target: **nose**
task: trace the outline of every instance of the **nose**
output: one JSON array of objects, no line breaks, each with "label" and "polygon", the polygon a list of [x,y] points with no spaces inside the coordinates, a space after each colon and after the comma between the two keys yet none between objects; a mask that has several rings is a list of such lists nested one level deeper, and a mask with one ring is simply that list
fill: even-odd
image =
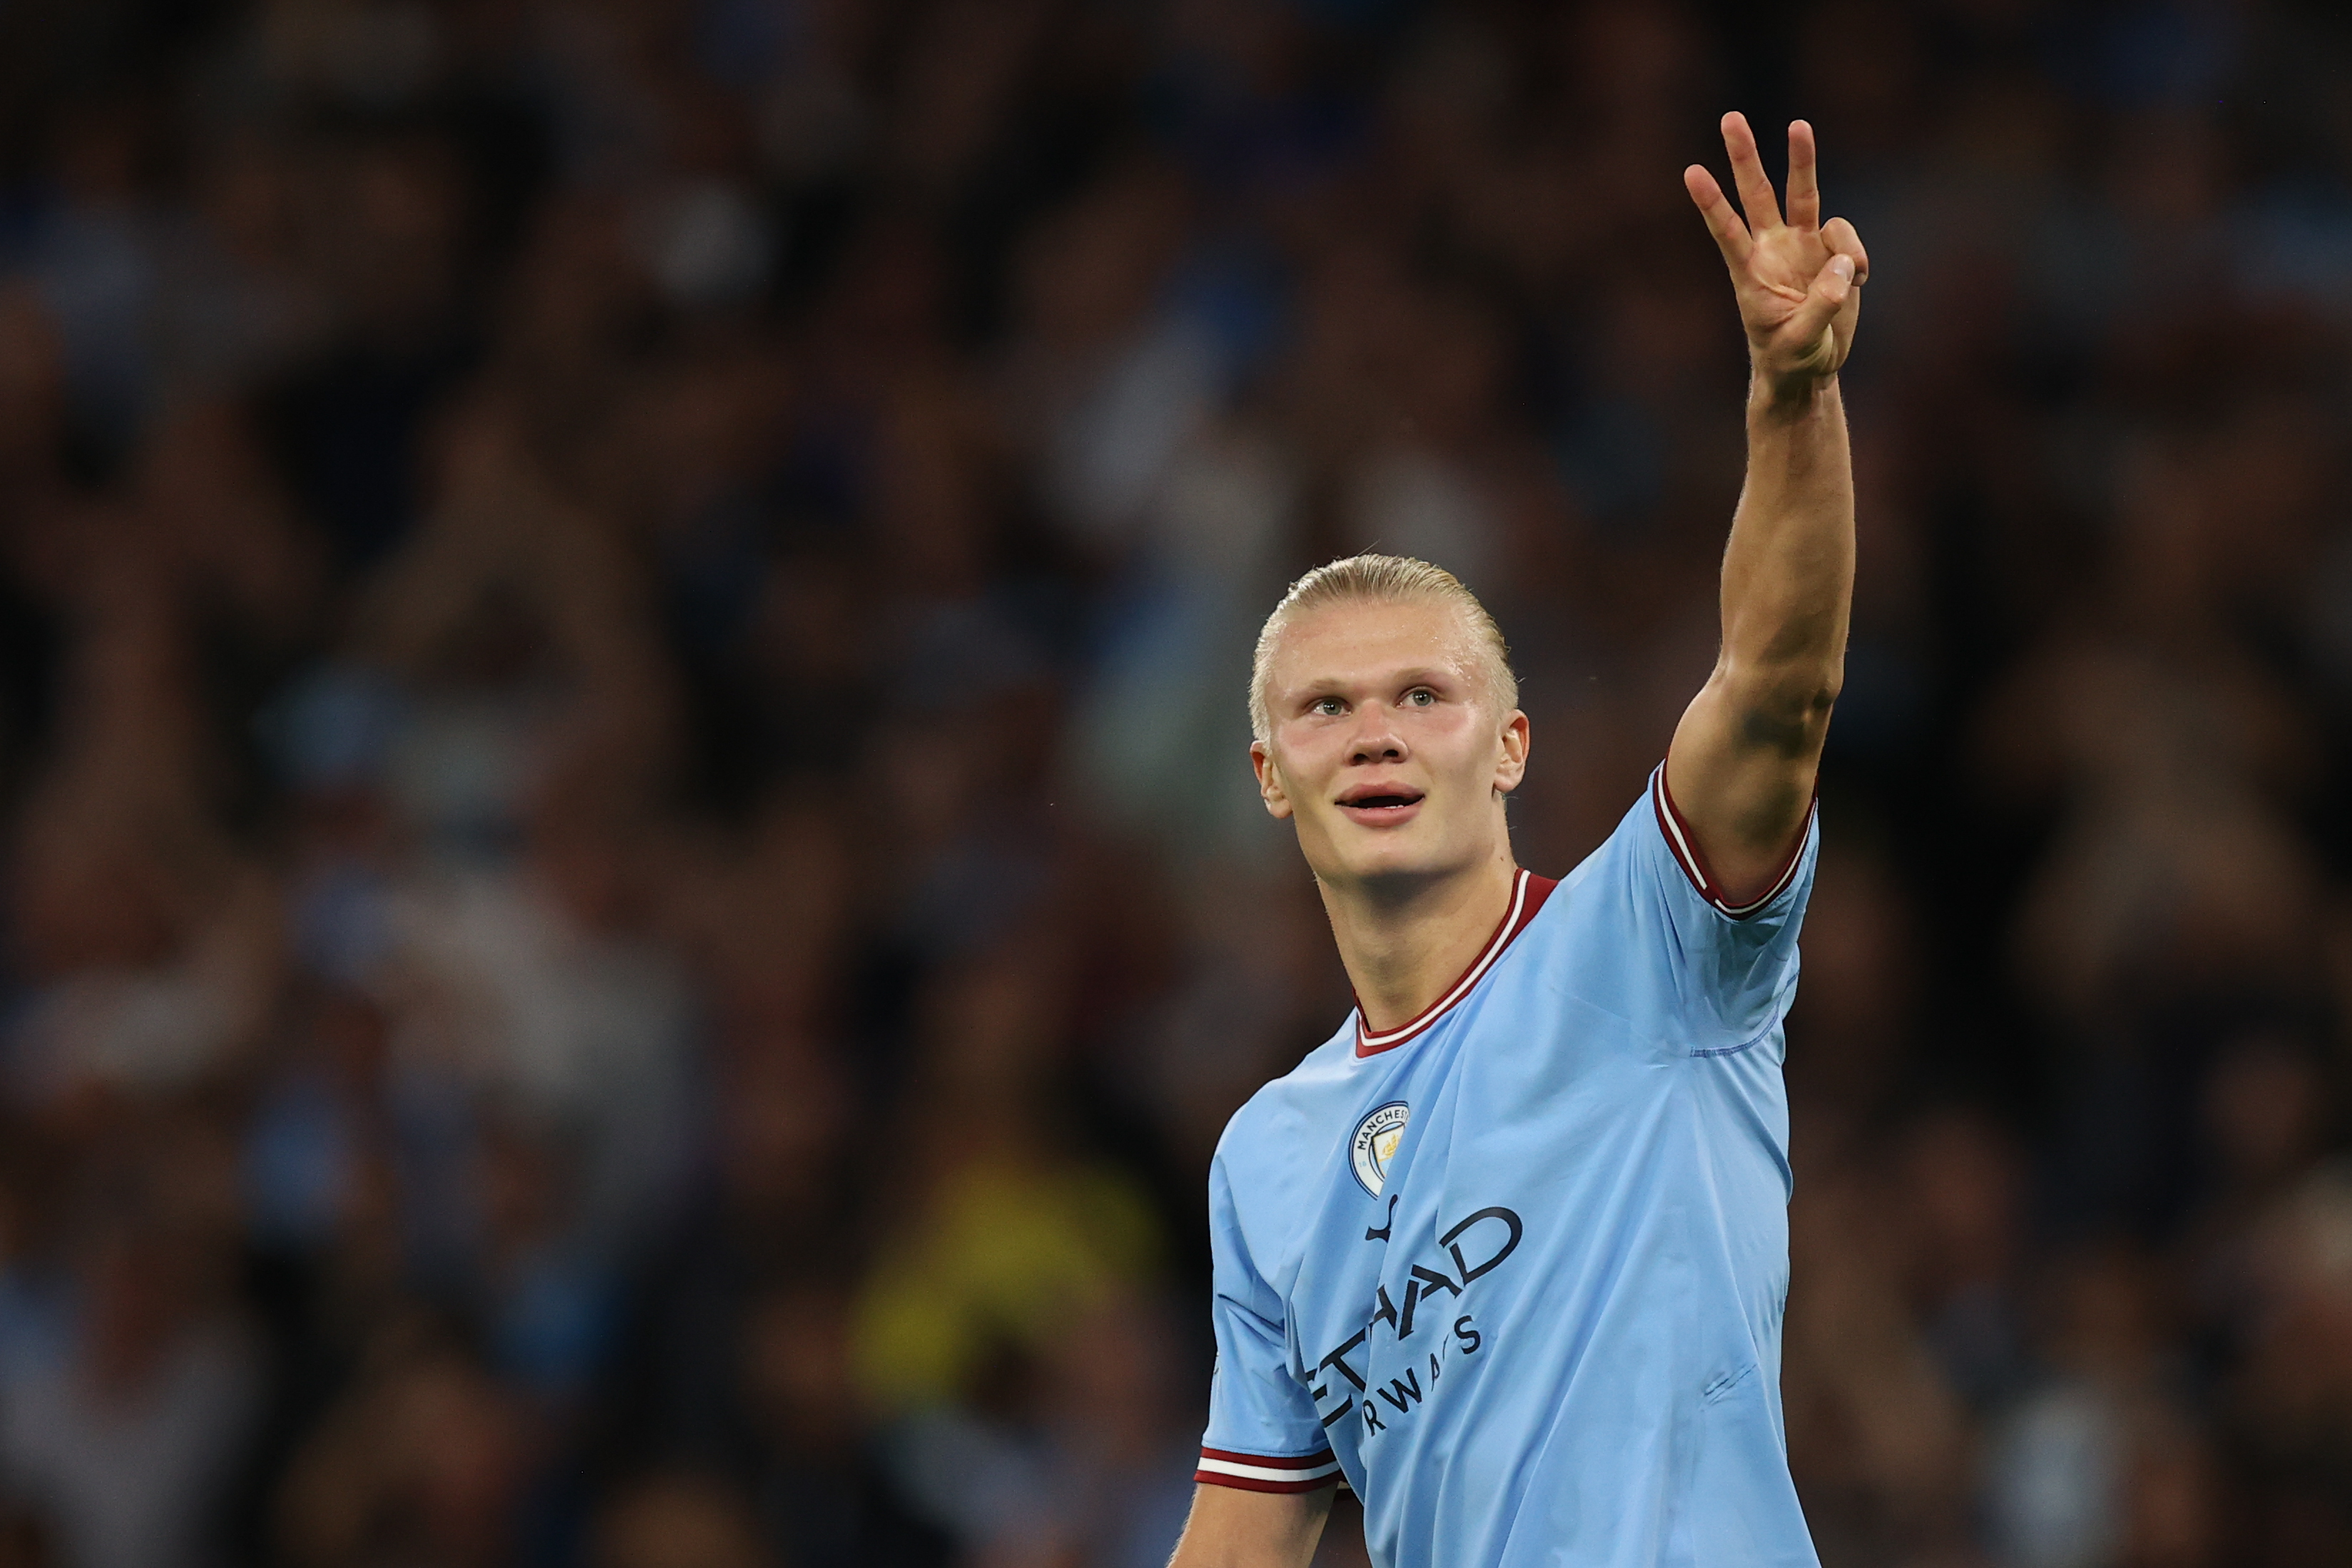
[{"label": "nose", "polygon": [[1368,720],[1351,739],[1348,759],[1351,765],[1403,761],[1408,757],[1408,747],[1394,727],[1386,723],[1387,715],[1384,709],[1375,709],[1366,716]]}]

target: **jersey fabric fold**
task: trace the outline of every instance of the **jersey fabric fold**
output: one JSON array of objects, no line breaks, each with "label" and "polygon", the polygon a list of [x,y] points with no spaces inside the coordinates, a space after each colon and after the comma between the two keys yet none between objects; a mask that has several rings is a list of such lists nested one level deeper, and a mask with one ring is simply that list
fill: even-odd
[{"label": "jersey fabric fold", "polygon": [[1361,1497],[1370,1555],[1381,1567],[1818,1568],[1787,1465],[1778,1388],[1790,1187],[1781,1026],[1798,978],[1796,937],[1819,843],[1811,817],[1785,870],[1760,900],[1740,907],[1723,897],[1666,793],[1663,767],[1607,841],[1557,885],[1520,871],[1504,919],[1473,968],[1419,1019],[1376,1035],[1358,1017],[1235,1114],[1220,1143],[1210,1177],[1216,1367],[1198,1480],[1267,1491],[1305,1491],[1343,1479]]}]

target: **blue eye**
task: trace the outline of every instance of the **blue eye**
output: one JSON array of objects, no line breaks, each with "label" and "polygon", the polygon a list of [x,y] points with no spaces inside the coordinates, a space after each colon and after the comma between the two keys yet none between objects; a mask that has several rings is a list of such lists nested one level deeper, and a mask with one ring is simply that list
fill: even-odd
[{"label": "blue eye", "polygon": [[1344,704],[1337,697],[1328,696],[1318,700],[1314,705],[1311,711],[1322,716],[1339,716],[1344,710]]},{"label": "blue eye", "polygon": [[1428,688],[1416,688],[1407,695],[1406,700],[1411,705],[1423,707],[1433,706],[1437,700],[1436,695]]}]

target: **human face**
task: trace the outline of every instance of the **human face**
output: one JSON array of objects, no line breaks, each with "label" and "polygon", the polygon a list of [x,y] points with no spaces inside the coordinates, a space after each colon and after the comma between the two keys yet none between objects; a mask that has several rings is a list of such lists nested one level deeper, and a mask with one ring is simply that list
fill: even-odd
[{"label": "human face", "polygon": [[1281,631],[1267,672],[1269,737],[1251,748],[1261,793],[1271,814],[1294,821],[1302,851],[1318,877],[1328,884],[1414,882],[1446,877],[1509,853],[1503,798],[1523,776],[1529,729],[1524,713],[1497,711],[1480,644],[1459,610],[1444,602],[1353,602],[1328,605],[1298,616]]}]

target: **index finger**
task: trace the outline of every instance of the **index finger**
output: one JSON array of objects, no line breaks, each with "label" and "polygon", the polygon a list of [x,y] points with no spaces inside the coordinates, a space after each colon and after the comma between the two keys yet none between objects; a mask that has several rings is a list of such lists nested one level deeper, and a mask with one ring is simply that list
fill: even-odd
[{"label": "index finger", "polygon": [[1685,184],[1728,264],[1736,269],[1744,264],[1754,246],[1749,232],[1724,195],[1716,179],[1700,165],[1693,164],[1685,171]]},{"label": "index finger", "polygon": [[1750,231],[1781,227],[1781,218],[1774,191],[1762,165],[1755,138],[1743,114],[1734,110],[1722,117],[1721,129],[1741,207]]},{"label": "index finger", "polygon": [[1819,226],[1820,210],[1816,164],[1817,150],[1812,128],[1803,120],[1792,121],[1789,129],[1789,161],[1786,190],[1789,225],[1801,229],[1815,229]]}]

